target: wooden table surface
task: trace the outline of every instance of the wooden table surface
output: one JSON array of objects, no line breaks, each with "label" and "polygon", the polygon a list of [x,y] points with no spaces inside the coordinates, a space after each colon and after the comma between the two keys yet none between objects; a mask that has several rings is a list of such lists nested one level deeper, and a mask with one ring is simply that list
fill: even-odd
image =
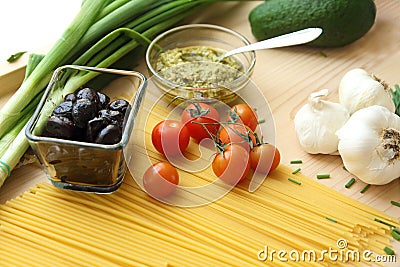
[{"label": "wooden table surface", "polygon": [[[400,1],[388,0],[376,0],[377,16],[374,26],[366,35],[354,43],[344,47],[336,48],[316,48],[301,46],[261,51],[257,51],[257,61],[253,79],[265,96],[268,101],[275,120],[277,145],[281,151],[283,164],[290,165],[290,160],[297,159],[303,159],[302,172],[313,179],[318,172],[331,173],[331,179],[325,179],[320,182],[344,194],[385,212],[394,217],[400,219],[400,208],[390,204],[390,200],[400,201],[400,179],[383,186],[372,186],[364,195],[359,192],[366,185],[359,181],[349,189],[345,189],[344,185],[352,176],[342,169],[343,165],[340,156],[316,155],[310,155],[303,151],[299,145],[294,131],[293,120],[295,113],[306,101],[311,92],[327,88],[330,92],[327,99],[338,102],[338,85],[341,78],[348,70],[359,67],[375,74],[393,85],[400,82]],[[228,27],[241,33],[254,42],[247,16],[250,10],[261,2],[257,1],[248,3],[217,3],[221,8],[210,8],[187,22],[194,23],[212,23]],[[0,203],[4,203],[8,200],[17,196],[39,182],[48,182],[38,164],[31,164],[14,170],[0,190]],[[17,87],[23,77],[23,68],[26,57],[13,64],[0,64],[0,106],[4,103]],[[143,61],[138,70],[145,71]],[[222,16],[221,10],[226,10]]]}]

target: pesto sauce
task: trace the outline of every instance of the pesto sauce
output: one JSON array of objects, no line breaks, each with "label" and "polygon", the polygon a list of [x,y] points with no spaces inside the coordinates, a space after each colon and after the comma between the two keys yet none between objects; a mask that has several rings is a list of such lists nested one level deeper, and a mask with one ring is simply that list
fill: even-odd
[{"label": "pesto sauce", "polygon": [[233,57],[228,57],[219,61],[219,59],[226,51],[206,46],[191,46],[189,47],[169,49],[161,53],[157,59],[156,66],[156,71],[160,73],[164,78],[176,84],[187,87],[194,87],[198,88],[223,86],[239,78],[243,73],[243,66],[237,58]]}]

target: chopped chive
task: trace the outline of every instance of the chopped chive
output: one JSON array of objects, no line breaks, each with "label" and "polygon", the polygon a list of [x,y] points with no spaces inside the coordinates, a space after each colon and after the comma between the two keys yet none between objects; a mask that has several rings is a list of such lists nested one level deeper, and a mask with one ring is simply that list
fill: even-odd
[{"label": "chopped chive", "polygon": [[337,221],[336,220],[329,217],[326,217],[326,219],[332,222],[337,223]]},{"label": "chopped chive", "polygon": [[301,185],[301,182],[298,181],[291,178],[288,178],[288,180],[296,184]]},{"label": "chopped chive", "polygon": [[375,218],[374,221],[378,222],[391,227],[393,228],[397,228],[395,226],[391,224],[381,220],[382,219]]},{"label": "chopped chive", "polygon": [[395,254],[394,250],[390,249],[392,248],[386,247],[382,250],[384,250],[386,254],[391,255],[395,255]]},{"label": "chopped chive", "polygon": [[293,174],[296,174],[301,171],[301,168],[299,168],[295,170],[291,173]]},{"label": "chopped chive", "polygon": [[371,185],[372,184],[368,184],[359,192],[362,194],[366,192],[369,188]]},{"label": "chopped chive", "polygon": [[350,188],[355,182],[355,178],[352,178],[345,184],[345,188]]},{"label": "chopped chive", "polygon": [[396,230],[395,232],[395,227],[393,230],[392,228],[391,234],[393,238],[399,241],[400,241],[400,235]]},{"label": "chopped chive", "polygon": [[392,231],[395,232],[400,235],[400,230],[394,227],[393,226]]},{"label": "chopped chive", "polygon": [[7,60],[7,62],[12,63],[19,59],[22,55],[26,53],[26,51],[21,51],[23,52],[18,52],[10,56]]},{"label": "chopped chive", "polygon": [[326,179],[330,178],[330,174],[317,174],[317,179]]},{"label": "chopped chive", "polygon": [[264,119],[260,119],[259,121],[258,119],[258,124],[261,124],[266,122],[266,120]]},{"label": "chopped chive", "polygon": [[400,203],[395,201],[391,201],[391,204],[396,206],[400,207]]},{"label": "chopped chive", "polygon": [[327,57],[327,54],[325,52],[321,51],[320,50],[320,55],[324,57]]},{"label": "chopped chive", "polygon": [[348,171],[346,167],[343,165],[342,169],[343,167],[343,170]]},{"label": "chopped chive", "polygon": [[292,164],[302,164],[303,163],[302,160],[293,160],[289,162]]}]

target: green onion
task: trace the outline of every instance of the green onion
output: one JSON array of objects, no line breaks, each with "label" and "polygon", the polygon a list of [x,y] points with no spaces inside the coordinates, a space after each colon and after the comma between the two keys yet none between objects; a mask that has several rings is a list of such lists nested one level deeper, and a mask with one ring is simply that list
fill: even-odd
[{"label": "green onion", "polygon": [[302,164],[303,163],[302,160],[293,160],[289,162],[292,164]]},{"label": "green onion", "polygon": [[392,229],[391,234],[393,238],[399,241],[400,241],[400,233],[399,233],[396,231],[394,230],[397,228],[393,228],[395,229]]},{"label": "green onion", "polygon": [[33,71],[35,69],[45,56],[46,55],[38,54],[30,54],[28,60],[25,72],[25,79],[27,79]]},{"label": "green onion", "polygon": [[343,170],[348,171],[346,167],[343,165],[342,169],[343,167]]},{"label": "green onion", "polygon": [[400,203],[395,201],[391,201],[391,204],[396,206],[399,207],[400,207]]},{"label": "green onion", "polygon": [[320,50],[320,55],[324,57],[327,57],[327,54],[325,52],[321,51]]},{"label": "green onion", "polygon": [[302,185],[300,184],[302,183],[294,179],[290,178],[288,178],[289,181],[294,183],[298,185]]},{"label": "green onion", "polygon": [[364,193],[370,188],[371,184],[367,184],[360,192],[362,195]]},{"label": "green onion", "polygon": [[355,178],[352,178],[345,184],[345,188],[350,188],[355,182]]},{"label": "green onion", "polygon": [[330,178],[330,174],[317,174],[316,178],[317,176],[317,179],[326,179]]},{"label": "green onion", "polygon": [[[0,158],[1,166],[8,166],[11,170],[16,166],[28,147],[23,126],[27,118],[31,117],[51,77],[53,71],[61,65],[72,64],[106,68],[112,66],[117,69],[120,65],[133,66],[132,55],[143,56],[143,47],[147,46],[150,40],[160,33],[172,27],[195,12],[201,10],[208,5],[226,0],[117,0],[113,1],[105,0],[84,0],[81,9],[60,38],[45,56],[36,58],[36,63],[28,61],[27,72],[21,86],[3,107],[0,111]],[[67,84],[69,90],[74,91],[95,77],[94,75],[81,75],[77,74]],[[2,170],[0,177],[0,187],[8,174]]]},{"label": "green onion", "polygon": [[296,174],[301,171],[301,168],[299,168],[295,170],[291,173],[293,174]]},{"label": "green onion", "polygon": [[326,219],[332,222],[337,223],[337,221],[336,220],[329,217],[326,217]]},{"label": "green onion", "polygon": [[383,249],[386,254],[391,255],[395,255],[395,254],[394,250],[390,249],[392,248],[386,247]]},{"label": "green onion", "polygon": [[4,174],[5,177],[8,177],[10,175],[11,171],[11,170],[10,166],[6,163],[2,161],[0,161],[0,168]]},{"label": "green onion", "polygon": [[48,53],[15,93],[4,106],[1,110],[0,115],[0,139],[13,128],[15,120],[18,120],[19,115],[23,112],[23,110],[29,103],[32,95],[36,96],[41,92],[49,80],[48,74],[60,64],[60,59],[66,57],[72,49],[79,41],[88,29],[93,23],[98,13],[103,7],[106,1],[104,0],[99,0],[97,1],[85,1],[80,11],[71,24],[64,32],[61,38],[56,43]]}]

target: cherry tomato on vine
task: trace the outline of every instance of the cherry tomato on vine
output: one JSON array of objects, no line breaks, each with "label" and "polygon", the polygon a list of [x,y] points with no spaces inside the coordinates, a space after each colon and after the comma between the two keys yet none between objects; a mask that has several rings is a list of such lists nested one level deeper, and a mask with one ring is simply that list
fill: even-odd
[{"label": "cherry tomato on vine", "polygon": [[175,167],[168,162],[159,162],[154,164],[148,168],[144,174],[143,179],[143,184],[146,191],[149,195],[155,198],[162,198],[167,196],[174,192],[179,182],[179,176],[177,171]]},{"label": "cherry tomato on vine", "polygon": [[247,126],[254,132],[258,124],[258,119],[256,113],[254,109],[248,105],[244,103],[239,104],[235,105],[230,109],[228,116],[228,121],[231,122],[240,122]]},{"label": "cherry tomato on vine", "polygon": [[[251,131],[251,129],[244,125],[239,123],[230,123],[228,124],[223,126],[219,133],[219,139],[222,143],[229,144],[238,144],[245,148],[249,151],[252,146],[256,144],[256,138],[253,131]],[[251,141],[252,145],[249,145]]]},{"label": "cherry tomato on vine", "polygon": [[221,153],[217,153],[212,163],[212,168],[215,175],[225,182],[229,184],[234,185],[241,181],[245,179],[245,178],[249,172],[250,168],[249,154],[246,149],[239,145],[235,144],[227,145]]},{"label": "cherry tomato on vine", "polygon": [[[201,103],[192,103],[182,112],[181,121],[188,129],[191,137],[199,141],[206,138],[212,138],[209,133],[215,136],[219,128],[220,115],[217,110],[213,107],[205,103],[199,102]],[[207,130],[204,128],[206,126]]]},{"label": "cherry tomato on vine", "polygon": [[183,125],[180,121],[174,120],[165,120],[160,122],[153,128],[152,133],[152,142],[154,146],[158,151],[166,156],[174,156],[184,152],[188,146],[190,140],[190,136],[187,127]]},{"label": "cherry tomato on vine", "polygon": [[257,172],[265,174],[269,173],[277,168],[280,162],[280,153],[278,149],[274,146],[270,144],[265,143],[255,146],[250,153],[250,162],[251,168]]}]

